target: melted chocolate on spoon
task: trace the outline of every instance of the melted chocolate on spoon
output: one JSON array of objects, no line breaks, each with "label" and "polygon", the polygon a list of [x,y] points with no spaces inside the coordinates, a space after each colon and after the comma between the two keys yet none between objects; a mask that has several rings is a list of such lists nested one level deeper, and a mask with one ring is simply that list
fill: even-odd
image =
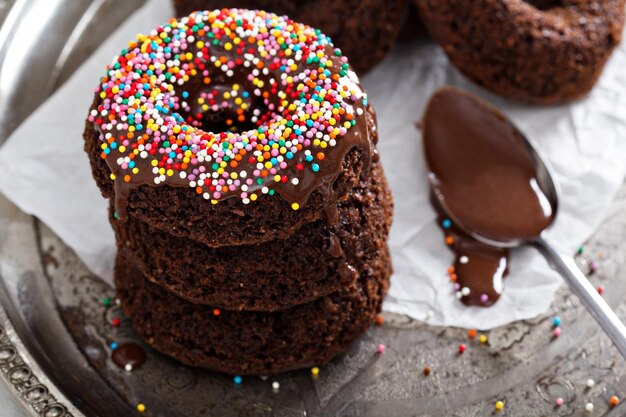
[{"label": "melted chocolate on spoon", "polygon": [[[424,150],[436,209],[440,214],[440,222],[446,234],[446,242],[456,254],[455,266],[450,270],[451,279],[455,281],[463,302],[472,305],[491,305],[499,298],[502,288],[502,280],[508,272],[508,250],[495,248],[478,241],[464,231],[495,241],[506,241],[534,238],[551,224],[554,216],[553,208],[538,184],[536,169],[521,134],[503,115],[470,94],[457,89],[443,88],[431,97],[424,116],[423,129]],[[446,220],[446,212],[453,220]],[[455,222],[464,228],[456,227]]]}]

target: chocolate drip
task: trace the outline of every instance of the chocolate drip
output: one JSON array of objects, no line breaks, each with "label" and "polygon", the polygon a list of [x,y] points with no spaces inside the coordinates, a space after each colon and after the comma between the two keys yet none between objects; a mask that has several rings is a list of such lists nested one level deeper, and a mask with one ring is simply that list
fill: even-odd
[{"label": "chocolate drip", "polygon": [[111,358],[114,363],[119,367],[123,369],[136,369],[145,363],[146,359],[146,353],[142,347],[132,342],[130,343],[126,343],[119,345],[116,349],[112,351]]},{"label": "chocolate drip", "polygon": [[337,258],[341,258],[341,262],[338,266],[337,272],[340,278],[341,282],[346,283],[351,283],[355,281],[358,277],[358,273],[356,269],[351,265],[347,261],[346,256],[341,244],[341,241],[334,233],[330,232],[329,240],[330,242],[328,250],[332,257]]},{"label": "chocolate drip", "polygon": [[446,234],[446,242],[455,253],[456,259],[450,275],[466,304],[489,305],[497,301],[502,290],[502,281],[508,272],[509,250],[489,246],[474,239],[475,235],[497,242],[508,242],[535,238],[552,223],[554,216],[553,205],[541,188],[534,163],[521,133],[499,112],[468,93],[453,88],[444,88],[435,93],[428,104],[422,124],[425,157],[429,168],[429,179],[434,195],[433,202],[440,215],[440,222]]}]

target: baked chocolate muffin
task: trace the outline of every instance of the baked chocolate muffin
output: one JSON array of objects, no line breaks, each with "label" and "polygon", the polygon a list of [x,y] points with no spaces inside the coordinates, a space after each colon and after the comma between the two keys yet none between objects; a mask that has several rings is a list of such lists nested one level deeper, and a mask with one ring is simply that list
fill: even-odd
[{"label": "baked chocolate muffin", "polygon": [[171,235],[132,217],[123,223],[112,219],[119,247],[133,263],[139,266],[149,280],[162,286],[178,296],[193,302],[233,310],[269,311],[288,308],[351,286],[357,278],[357,273],[376,258],[385,245],[391,223],[393,203],[379,160],[375,157],[370,177],[354,188],[338,206],[338,223],[329,226],[325,219],[307,223],[287,239],[277,239],[254,245],[228,246],[212,248],[191,240]]},{"label": "baked chocolate muffin", "polygon": [[384,58],[393,45],[402,27],[409,2],[408,0],[302,0],[298,1],[288,0],[173,0],[177,16],[185,16],[195,10],[208,10],[233,7],[264,10],[286,16],[319,29],[331,38],[334,44],[342,50],[358,73],[362,74],[368,71]]},{"label": "baked chocolate muffin", "polygon": [[347,60],[325,35],[309,27],[269,13],[234,8],[194,14],[162,26],[149,36],[141,36],[116,58],[100,82],[84,131],[85,149],[90,159],[94,177],[104,196],[113,200],[121,222],[130,216],[160,230],[181,237],[187,237],[213,247],[258,243],[276,238],[286,238],[303,225],[333,213],[338,201],[368,173],[376,131],[375,117],[367,98]]},{"label": "baked chocolate muffin", "polygon": [[390,261],[386,245],[372,261],[359,272],[359,278],[350,288],[319,298],[312,302],[276,312],[259,312],[216,310],[212,307],[188,302],[152,283],[120,251],[116,265],[115,282],[125,315],[131,319],[134,327],[153,348],[190,366],[202,367],[237,375],[265,375],[322,364],[348,348],[375,320],[388,286],[390,271]]},{"label": "baked chocolate muffin", "polygon": [[501,95],[533,103],[550,104],[567,102],[581,97],[588,93],[596,82],[613,50],[620,41],[624,24],[624,0],[414,0],[422,19],[431,35],[442,47],[454,65],[469,78],[478,84]]}]

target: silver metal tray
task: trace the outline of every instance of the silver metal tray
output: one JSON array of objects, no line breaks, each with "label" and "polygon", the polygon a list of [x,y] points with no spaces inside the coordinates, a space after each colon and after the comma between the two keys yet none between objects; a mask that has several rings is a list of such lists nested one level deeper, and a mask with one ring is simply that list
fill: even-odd
[{"label": "silver metal tray", "polygon": [[[111,319],[122,315],[115,303],[108,307],[103,304],[104,297],[114,298],[114,290],[89,272],[70,249],[43,224],[24,213],[0,195],[0,381],[26,415],[51,417],[140,415],[135,406],[141,402],[146,408],[144,415],[156,417],[229,416],[372,416],[389,417],[428,416],[492,416],[496,400],[506,402],[501,415],[515,416],[578,415],[626,416],[626,365],[575,298],[564,289],[559,292],[551,312],[534,320],[519,322],[488,332],[488,344],[469,339],[465,330],[429,327],[401,316],[385,315],[385,324],[371,330],[349,352],[323,368],[316,379],[308,371],[294,372],[270,379],[244,378],[242,385],[235,385],[229,376],[184,367],[149,349],[146,365],[128,373],[111,364],[109,344],[113,341],[140,341],[124,319],[118,328],[111,326]],[[0,0],[0,107],[0,143],[38,105],[55,90],[123,18],[143,3],[139,0]],[[607,287],[605,297],[626,318],[622,294],[626,293],[625,267],[626,249],[626,187],[615,202],[607,218],[578,259],[584,268],[592,258],[600,267],[591,277],[595,284]],[[552,335],[552,315],[560,315],[564,334],[555,340]],[[12,417],[8,403],[0,403],[0,416]],[[608,404],[612,394],[625,400],[613,409]],[[388,347],[383,355],[376,355],[376,345],[382,340]],[[596,406],[592,414],[585,412],[583,406],[590,401]],[[463,355],[456,353],[460,342],[469,346]],[[596,381],[594,388],[586,388],[585,381],[590,378]],[[555,398],[562,397],[566,404],[555,408]],[[280,382],[280,390],[272,390],[273,381]],[[424,375],[424,367],[432,369],[429,376]]]}]

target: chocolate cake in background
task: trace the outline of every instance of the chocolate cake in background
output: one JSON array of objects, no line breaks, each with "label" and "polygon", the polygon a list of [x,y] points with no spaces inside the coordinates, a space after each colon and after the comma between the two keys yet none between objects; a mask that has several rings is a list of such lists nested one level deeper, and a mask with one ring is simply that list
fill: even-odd
[{"label": "chocolate cake in background", "polygon": [[141,35],[116,57],[101,79],[85,126],[84,141],[97,185],[110,203],[110,218],[119,247],[114,279],[122,306],[138,333],[154,348],[186,364],[239,375],[273,373],[321,364],[347,349],[375,320],[390,281],[391,265],[386,242],[391,224],[393,204],[376,148],[378,136],[374,111],[346,57],[320,31],[264,11],[224,9],[195,13],[160,26],[148,36]]},{"label": "chocolate cake in background", "polygon": [[336,46],[348,57],[353,68],[360,74],[366,73],[384,58],[395,42],[402,28],[409,4],[409,0],[238,0],[173,0],[177,16],[184,16],[196,10],[209,10],[226,7],[234,7],[265,10],[280,15],[287,15],[292,19],[319,29],[331,38]]}]

